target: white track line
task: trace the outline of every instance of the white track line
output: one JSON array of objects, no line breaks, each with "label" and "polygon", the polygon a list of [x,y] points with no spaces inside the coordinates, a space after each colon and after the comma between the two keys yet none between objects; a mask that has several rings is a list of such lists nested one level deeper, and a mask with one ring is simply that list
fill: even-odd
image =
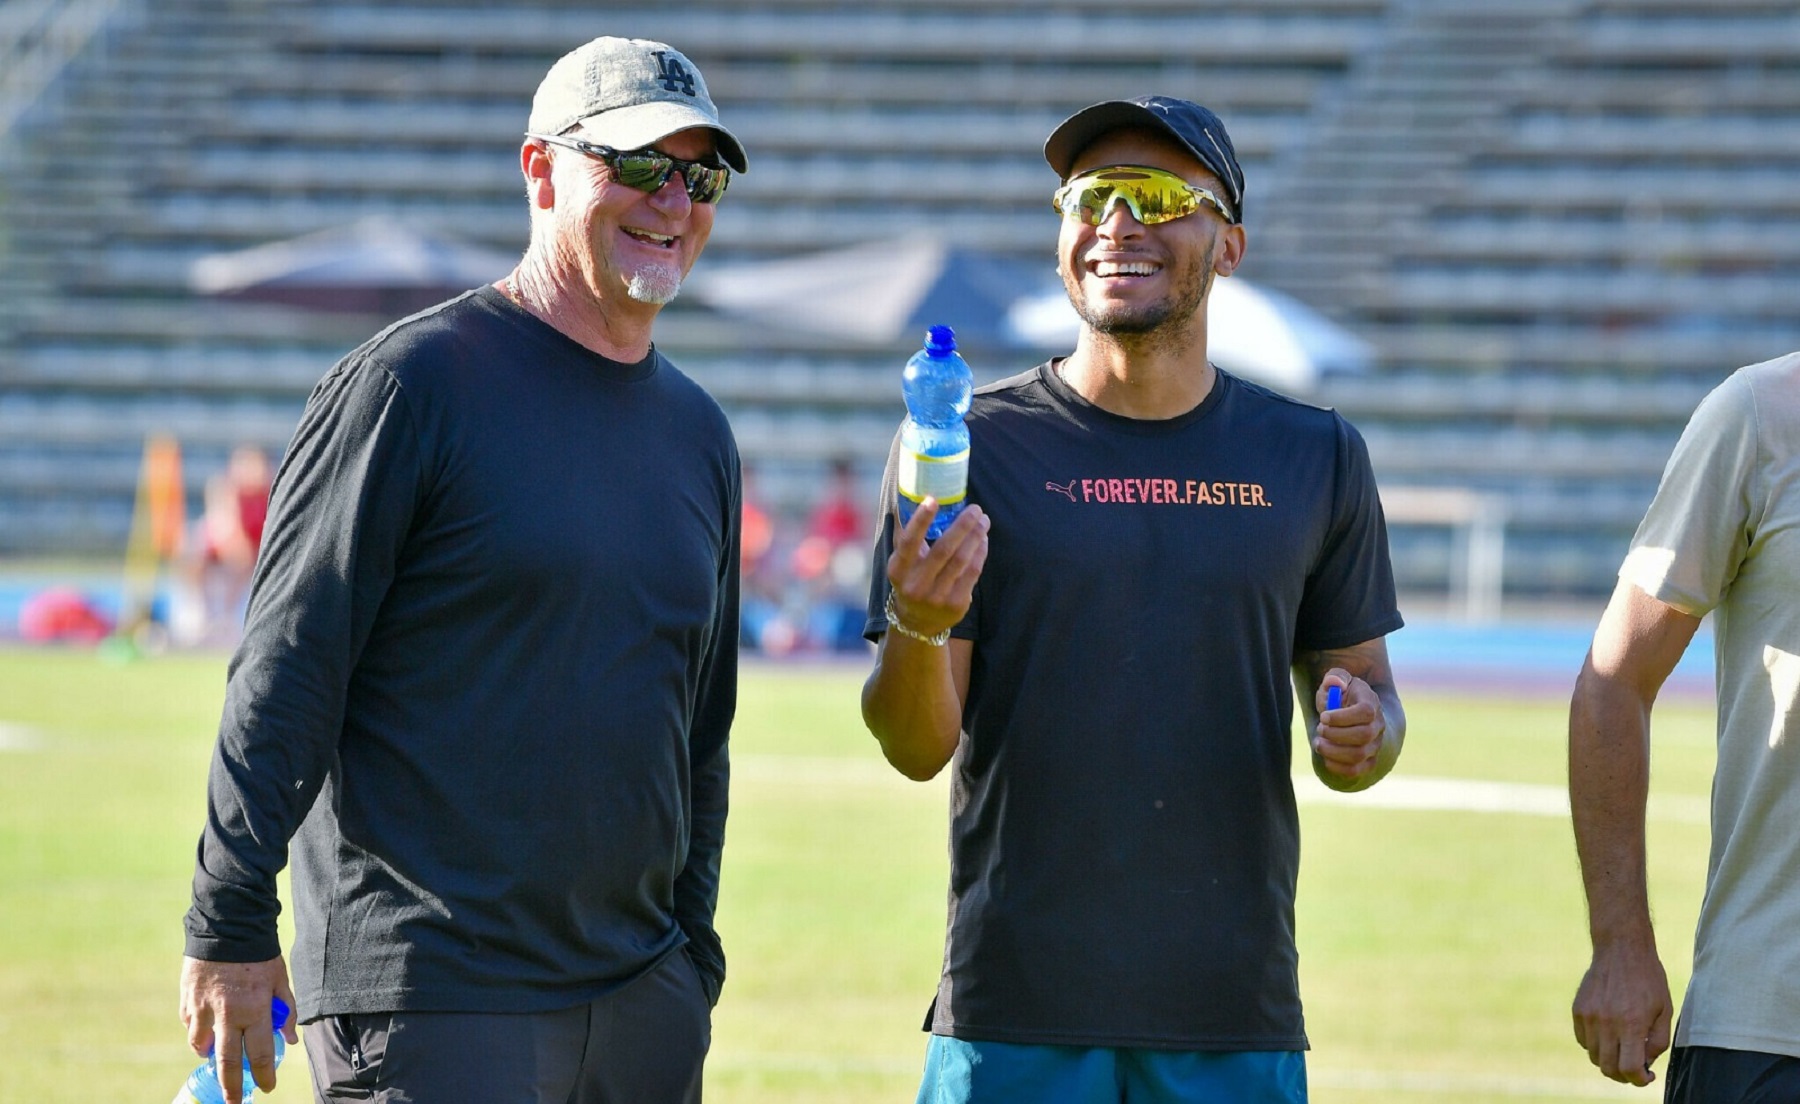
[{"label": "white track line", "polygon": [[[1399,810],[1501,813],[1569,818],[1570,808],[1566,787],[1553,785],[1407,776],[1397,773],[1365,792],[1346,794],[1330,790],[1313,778],[1296,776],[1296,798],[1302,804],[1325,804]],[[1708,799],[1696,795],[1651,795],[1648,812],[1650,819],[1683,823],[1705,824],[1709,822]]]},{"label": "white track line", "polygon": [[0,720],[0,752],[13,751],[30,751],[42,748],[44,741],[41,733],[37,730],[25,725]]},{"label": "white track line", "polygon": [[[1513,1072],[1482,1074],[1419,1071],[1345,1070],[1322,1068],[1309,1063],[1308,1075],[1309,1087],[1376,1092],[1390,1097],[1397,1094],[1422,1097],[1440,1101],[1465,1099],[1474,1095],[1532,1100],[1644,1100],[1644,1090],[1608,1081],[1596,1070],[1591,1079],[1522,1077]],[[1660,1084],[1653,1098],[1660,1101]]]},{"label": "white track line", "polygon": [[[1472,1095],[1524,1100],[1644,1100],[1641,1090],[1607,1081],[1596,1071],[1591,1078],[1520,1077],[1516,1072],[1470,1073],[1392,1070],[1357,1070],[1320,1067],[1313,1058],[1308,1064],[1309,1088],[1379,1093],[1386,1097],[1420,1097],[1438,1101],[1466,1099]],[[842,1057],[801,1053],[750,1053],[713,1055],[708,1058],[708,1071],[733,1074],[770,1073],[824,1077],[857,1076],[915,1077],[923,1062],[921,1045],[921,1058],[871,1057]]]},{"label": "white track line", "polygon": [[[1300,804],[1323,804],[1369,809],[1416,811],[1443,811],[1542,816],[1566,819],[1571,815],[1566,788],[1555,785],[1409,776],[1402,773],[1389,777],[1366,792],[1347,794],[1331,791],[1310,774],[1294,776],[1296,797]],[[743,754],[732,756],[733,776],[746,781],[813,786],[884,786],[900,789],[917,789],[919,784],[907,781],[877,756],[854,757]],[[1694,824],[1708,824],[1708,802],[1702,796],[1652,794],[1648,813],[1651,819]],[[928,785],[942,784],[947,771]]]}]

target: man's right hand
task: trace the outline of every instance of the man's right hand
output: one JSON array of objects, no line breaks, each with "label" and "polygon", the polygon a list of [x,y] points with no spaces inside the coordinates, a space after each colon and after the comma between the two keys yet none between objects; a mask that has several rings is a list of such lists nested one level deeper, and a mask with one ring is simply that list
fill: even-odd
[{"label": "man's right hand", "polygon": [[1576,1039],[1587,1049],[1591,1061],[1610,1079],[1642,1087],[1656,1080],[1649,1066],[1670,1047],[1673,1007],[1666,974],[1653,944],[1634,943],[1596,950],[1572,1007]]},{"label": "man's right hand", "polygon": [[[955,638],[936,646],[898,631],[891,625],[878,646],[875,665],[863,689],[862,711],[865,724],[881,744],[886,759],[905,776],[919,781],[933,777],[952,758],[958,745],[970,674],[973,641]],[[896,529],[885,571],[891,588],[893,616],[912,633],[929,639],[961,622],[971,606],[973,590],[987,558],[989,521],[979,507],[970,503],[936,542],[928,544],[925,537],[938,505],[928,497],[905,526]]]},{"label": "man's right hand", "polygon": [[927,497],[906,525],[896,530],[886,572],[904,623],[912,630],[929,636],[957,624],[970,609],[974,587],[987,558],[989,521],[978,506],[970,503],[935,543],[927,543],[926,535],[939,507],[935,500]]},{"label": "man's right hand", "polygon": [[[256,963],[233,963],[184,958],[180,989],[180,1016],[188,1032],[188,1040],[195,1053],[205,1058],[217,1049],[216,1067],[227,1104],[241,1104],[243,1054],[248,1053],[255,1085],[267,1093],[276,1087],[276,1069],[272,1037],[271,999],[278,996],[292,1010],[295,1002],[282,956]],[[282,1029],[287,1044],[300,1041],[293,1014]]]}]

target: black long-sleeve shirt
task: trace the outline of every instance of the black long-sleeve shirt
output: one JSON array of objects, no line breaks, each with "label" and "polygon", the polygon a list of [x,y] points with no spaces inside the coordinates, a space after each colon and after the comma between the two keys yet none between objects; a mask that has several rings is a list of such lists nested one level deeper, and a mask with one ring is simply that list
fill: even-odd
[{"label": "black long-sleeve shirt", "polygon": [[293,839],[294,980],[303,1016],[392,1010],[531,1011],[575,1004],[623,983],[686,942],[716,1000],[725,961],[713,923],[727,803],[727,736],[736,703],[740,465],[728,423],[713,399],[656,352],[634,365],[602,359],[484,288],[391,327],[342,360],[315,389],[276,480],[242,644],[231,665],[187,927],[187,955],[210,960],[260,961],[278,954],[276,878]]}]

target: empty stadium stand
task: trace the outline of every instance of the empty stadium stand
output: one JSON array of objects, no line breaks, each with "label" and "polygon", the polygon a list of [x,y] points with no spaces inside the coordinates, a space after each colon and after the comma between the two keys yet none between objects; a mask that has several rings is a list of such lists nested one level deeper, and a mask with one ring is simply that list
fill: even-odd
[{"label": "empty stadium stand", "polygon": [[[1247,168],[1251,252],[1242,274],[1300,297],[1375,344],[1375,371],[1327,378],[1313,399],[1340,407],[1363,429],[1386,487],[1474,493],[1505,519],[1504,582],[1509,595],[1602,592],[1693,403],[1732,367],[1800,347],[1800,189],[1800,18],[1776,0],[1217,0],[694,0],[684,5],[303,0],[16,0],[0,6],[0,64],[35,76],[0,84],[0,555],[121,548],[144,435],[168,431],[183,441],[192,493],[240,439],[281,449],[313,381],[386,318],[214,300],[189,289],[197,258],[377,217],[510,254],[523,247],[526,221],[514,158],[531,89],[556,55],[599,32],[664,38],[695,57],[753,161],[722,206],[704,265],[726,265],[920,233],[1048,267],[1055,230],[1039,143],[1059,118],[1097,99],[1165,90],[1207,102],[1228,119]],[[871,491],[900,411],[893,377],[911,344],[856,346],[725,319],[684,298],[665,313],[658,342],[727,406],[763,495],[789,514],[803,510],[833,459],[848,458]],[[1438,587],[1458,573],[1456,523],[1399,504],[1394,541],[1404,583]],[[982,377],[1010,374],[1051,351],[993,347],[969,350]]]}]

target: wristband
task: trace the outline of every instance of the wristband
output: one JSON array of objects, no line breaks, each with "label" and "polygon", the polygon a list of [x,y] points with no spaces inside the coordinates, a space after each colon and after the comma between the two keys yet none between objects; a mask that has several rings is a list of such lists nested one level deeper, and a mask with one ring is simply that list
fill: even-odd
[{"label": "wristband", "polygon": [[951,636],[949,627],[934,635],[928,635],[909,628],[901,622],[897,612],[895,592],[890,589],[885,600],[884,612],[889,628],[903,635],[931,646],[943,646]]}]

